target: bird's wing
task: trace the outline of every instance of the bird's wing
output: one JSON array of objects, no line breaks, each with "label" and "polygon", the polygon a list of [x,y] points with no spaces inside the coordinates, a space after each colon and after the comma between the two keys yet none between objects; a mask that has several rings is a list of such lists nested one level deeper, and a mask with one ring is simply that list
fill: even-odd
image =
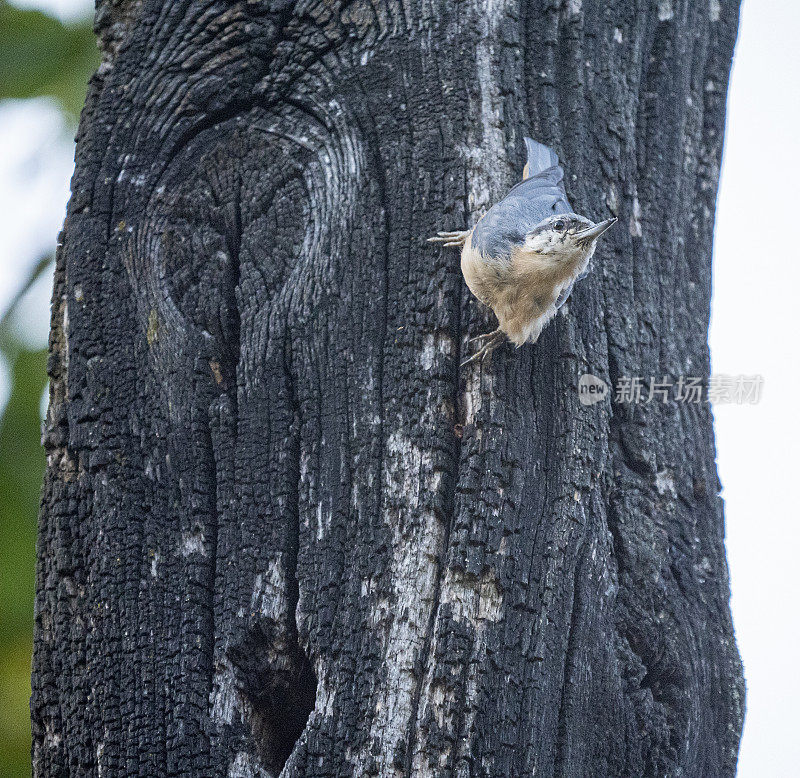
[{"label": "bird's wing", "polygon": [[570,295],[576,282],[581,280],[589,274],[592,268],[591,263],[588,263],[585,269],[566,287],[560,292],[556,300],[555,305],[556,309],[559,309],[566,302]]},{"label": "bird's wing", "polygon": [[526,233],[546,218],[555,214],[570,213],[571,209],[563,184],[563,171],[559,164],[557,155],[547,147],[526,137],[526,146],[528,150],[528,162],[525,168],[526,178],[511,189],[504,199],[492,207],[477,224],[473,231],[471,245],[485,257],[509,260],[513,246],[523,243]]},{"label": "bird's wing", "polygon": [[555,307],[556,309],[560,309],[569,297],[574,286],[574,282],[572,282],[560,292],[557,299],[556,298]]}]

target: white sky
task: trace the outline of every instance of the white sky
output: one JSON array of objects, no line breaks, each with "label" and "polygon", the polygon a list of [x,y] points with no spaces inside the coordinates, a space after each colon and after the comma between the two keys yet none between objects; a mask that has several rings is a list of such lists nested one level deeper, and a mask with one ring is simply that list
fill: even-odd
[{"label": "white sky", "polygon": [[726,144],[715,237],[715,281],[710,339],[715,373],[761,373],[765,379],[763,400],[756,406],[720,406],[715,409],[718,462],[726,503],[728,559],[731,573],[733,615],[748,688],[746,725],[740,756],[739,778],[787,778],[800,775],[800,689],[798,607],[800,596],[800,496],[792,490],[799,464],[800,416],[795,388],[800,387],[797,338],[800,333],[800,308],[796,298],[800,284],[800,244],[790,232],[800,228],[798,189],[800,180],[800,6],[797,0],[745,0],[730,92]]},{"label": "white sky", "polygon": [[[748,686],[747,715],[738,778],[788,778],[798,775],[800,760],[800,672],[798,668],[800,637],[796,616],[800,590],[800,539],[798,495],[791,491],[800,461],[796,448],[800,435],[800,416],[795,388],[800,386],[796,337],[800,332],[800,307],[795,299],[800,281],[798,241],[790,232],[800,228],[800,138],[800,4],[795,0],[745,0],[730,94],[726,147],[715,239],[715,285],[711,333],[714,372],[724,374],[762,374],[766,382],[759,406],[719,405],[715,410],[719,469],[726,499],[727,543],[733,593],[732,608]],[[63,216],[72,164],[72,146],[56,106],[46,100],[0,102],[0,178],[0,312],[37,259],[54,244]],[[47,278],[31,293],[18,317],[18,330],[30,344],[46,344],[50,285]],[[17,0],[17,4],[51,8],[65,19],[77,17],[86,0]],[[0,406],[4,403],[8,380],[0,363]]]},{"label": "white sky", "polygon": [[28,9],[38,9],[58,18],[65,23],[83,18],[92,13],[95,4],[86,0],[13,0],[12,4],[18,7]]}]

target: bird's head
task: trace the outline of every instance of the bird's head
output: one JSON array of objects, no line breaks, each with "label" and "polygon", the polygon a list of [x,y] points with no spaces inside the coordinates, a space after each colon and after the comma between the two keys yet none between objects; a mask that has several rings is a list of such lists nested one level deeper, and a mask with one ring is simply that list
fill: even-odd
[{"label": "bird's head", "polygon": [[616,217],[595,223],[585,217],[570,213],[554,215],[543,220],[532,230],[525,235],[523,251],[527,254],[553,266],[567,264],[577,267],[590,259],[595,249],[597,238],[616,222]]}]

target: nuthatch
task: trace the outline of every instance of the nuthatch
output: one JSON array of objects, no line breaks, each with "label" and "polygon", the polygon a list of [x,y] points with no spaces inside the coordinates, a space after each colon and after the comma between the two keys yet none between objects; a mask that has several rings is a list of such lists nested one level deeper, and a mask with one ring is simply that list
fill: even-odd
[{"label": "nuthatch", "polygon": [[467,285],[477,299],[492,308],[500,324],[493,332],[473,338],[470,342],[486,340],[485,346],[461,365],[483,358],[507,337],[518,346],[526,342],[535,343],[544,327],[568,298],[575,282],[587,275],[598,237],[617,221],[615,217],[596,223],[572,212],[563,184],[563,172],[556,154],[547,147],[526,137],[527,157],[522,182],[513,187],[503,200],[492,207],[471,230],[439,233],[428,241],[462,249],[461,268]]}]

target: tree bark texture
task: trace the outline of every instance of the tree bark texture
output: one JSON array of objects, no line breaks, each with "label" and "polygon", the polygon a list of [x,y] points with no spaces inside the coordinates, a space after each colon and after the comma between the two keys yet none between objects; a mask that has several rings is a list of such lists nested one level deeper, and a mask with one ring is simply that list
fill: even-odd
[{"label": "tree bark texture", "polygon": [[[97,20],[104,56],[81,121],[71,199],[57,263],[49,371],[52,396],[44,433],[48,464],[40,523],[32,709],[36,776],[536,776],[733,776],[743,713],[743,680],[733,634],[711,413],[707,403],[616,403],[612,389],[623,376],[707,376],[712,234],[729,70],[739,14],[735,0],[637,0],[385,0],[254,2],[102,2]],[[483,365],[459,369],[468,338],[492,328],[491,315],[465,291],[456,254],[424,243],[437,230],[470,227],[521,175],[525,133],[557,149],[574,207],[596,220],[615,213],[621,222],[600,245],[592,272],[535,346],[502,347]],[[610,383],[613,396],[589,408],[578,403],[577,378],[588,371]]]}]

